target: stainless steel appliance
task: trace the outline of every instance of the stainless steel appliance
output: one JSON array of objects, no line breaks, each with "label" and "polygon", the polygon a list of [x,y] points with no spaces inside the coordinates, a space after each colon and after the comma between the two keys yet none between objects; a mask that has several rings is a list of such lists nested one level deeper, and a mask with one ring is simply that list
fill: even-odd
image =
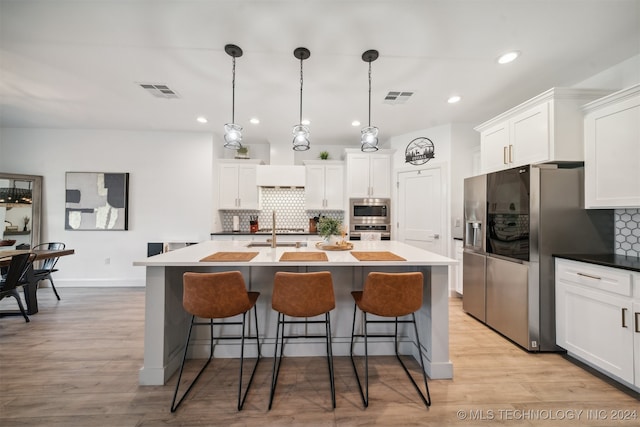
[{"label": "stainless steel appliance", "polygon": [[[465,180],[465,225],[463,269],[463,309],[529,351],[555,351],[555,302],[553,253],[592,253],[613,251],[613,210],[583,210],[584,168],[575,164],[545,164],[519,167]],[[481,181],[486,183],[484,204],[481,200],[483,193]],[[484,257],[484,278],[481,272]],[[484,317],[481,311],[484,299]],[[477,243],[483,238],[483,246]]]},{"label": "stainless steel appliance", "polygon": [[465,179],[464,184],[464,227],[463,244],[463,309],[475,317],[484,322],[486,318],[485,302],[486,288],[486,255],[485,251],[486,215],[486,174]]},{"label": "stainless steel appliance", "polygon": [[391,240],[391,206],[390,199],[384,198],[352,198],[349,203],[350,213],[350,227],[349,236],[350,240],[361,240],[362,233],[367,232],[381,233],[380,234],[382,240]]}]

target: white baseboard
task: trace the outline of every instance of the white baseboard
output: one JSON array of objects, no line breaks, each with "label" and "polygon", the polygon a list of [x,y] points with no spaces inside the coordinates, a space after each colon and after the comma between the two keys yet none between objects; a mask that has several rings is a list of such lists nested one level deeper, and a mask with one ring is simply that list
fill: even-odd
[{"label": "white baseboard", "polygon": [[[138,279],[116,278],[94,279],[96,278],[86,279],[64,279],[54,278],[55,284],[57,288],[70,287],[145,287],[145,278]],[[41,281],[40,287],[49,287],[50,285],[48,281]]]}]

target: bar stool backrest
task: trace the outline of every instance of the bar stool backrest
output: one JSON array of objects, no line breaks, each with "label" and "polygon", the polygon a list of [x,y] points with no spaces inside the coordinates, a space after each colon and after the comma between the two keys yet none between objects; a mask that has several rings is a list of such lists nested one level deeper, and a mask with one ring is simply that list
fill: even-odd
[{"label": "bar stool backrest", "polygon": [[274,284],[272,298],[272,308],[277,311],[291,317],[311,317],[326,313],[335,308],[335,299],[331,273],[327,271],[321,272],[298,273],[286,272],[276,272],[274,280]]},{"label": "bar stool backrest", "polygon": [[243,276],[239,271],[231,271],[227,272],[205,273],[185,272],[183,278],[183,306],[186,311],[198,317],[210,319],[231,317],[245,312],[252,307],[248,294]]},{"label": "bar stool backrest", "polygon": [[363,311],[376,315],[387,317],[401,317],[418,311],[422,307],[423,291],[423,274],[419,272],[395,273],[371,272],[367,276],[363,290],[360,306]]}]

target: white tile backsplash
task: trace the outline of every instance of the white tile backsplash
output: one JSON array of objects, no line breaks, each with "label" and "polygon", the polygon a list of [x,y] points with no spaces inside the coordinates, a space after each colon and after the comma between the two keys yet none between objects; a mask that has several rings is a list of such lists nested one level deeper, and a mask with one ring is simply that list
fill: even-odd
[{"label": "white tile backsplash", "polygon": [[239,216],[240,224],[240,232],[249,232],[249,221],[252,216],[258,216],[259,228],[272,228],[272,212],[276,210],[276,228],[300,228],[308,232],[309,222],[309,218],[316,216],[320,213],[325,216],[334,218],[344,220],[344,211],[305,211],[305,192],[304,188],[280,188],[260,187],[261,207],[261,211],[221,211],[221,219],[223,231],[232,231],[233,215]]}]

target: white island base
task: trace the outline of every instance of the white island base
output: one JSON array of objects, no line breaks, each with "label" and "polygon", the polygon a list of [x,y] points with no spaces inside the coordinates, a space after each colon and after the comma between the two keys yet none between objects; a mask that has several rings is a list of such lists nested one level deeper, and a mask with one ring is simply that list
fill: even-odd
[{"label": "white island base", "polygon": [[[453,377],[453,367],[449,357],[448,268],[458,261],[396,241],[366,242],[354,242],[354,251],[387,251],[406,259],[406,261],[359,261],[348,251],[326,251],[329,262],[301,261],[278,261],[284,252],[299,252],[320,251],[310,243],[309,247],[246,248],[247,242],[238,241],[226,242],[208,241],[148,258],[133,264],[146,267],[146,278],[144,364],[140,371],[139,380],[140,385],[163,385],[179,368],[190,318],[182,306],[182,274],[187,271],[206,272],[237,270],[242,272],[249,290],[261,292],[257,304],[258,324],[263,356],[272,357],[276,332],[276,314],[271,308],[271,292],[275,271],[305,272],[310,271],[331,271],[337,306],[331,313],[333,356],[349,356],[354,303],[350,293],[354,290],[361,290],[367,274],[372,271],[396,272],[421,271],[424,275],[424,298],[422,308],[416,315],[427,375],[433,379],[449,379]],[[285,356],[326,356],[325,339],[316,340],[288,340],[285,346]],[[188,357],[205,359],[208,355],[208,327],[195,328]],[[217,252],[258,252],[257,256],[247,262],[202,262],[198,260]],[[408,324],[401,324],[400,353],[417,356],[418,349]],[[221,340],[215,346],[215,357],[240,357],[240,342],[233,340]],[[369,339],[369,355],[393,355],[394,351],[392,338]],[[379,325],[368,333],[392,332],[393,325]],[[223,327],[223,333],[229,335],[239,334],[239,326]],[[255,345],[249,341],[246,347],[247,357],[255,357]],[[365,354],[363,342],[360,338],[354,352],[359,355]],[[358,310],[357,332],[362,330],[361,314]],[[312,335],[316,331],[311,324],[305,332]],[[251,334],[255,331],[253,312],[251,318]],[[305,325],[288,325],[294,330]]]}]

